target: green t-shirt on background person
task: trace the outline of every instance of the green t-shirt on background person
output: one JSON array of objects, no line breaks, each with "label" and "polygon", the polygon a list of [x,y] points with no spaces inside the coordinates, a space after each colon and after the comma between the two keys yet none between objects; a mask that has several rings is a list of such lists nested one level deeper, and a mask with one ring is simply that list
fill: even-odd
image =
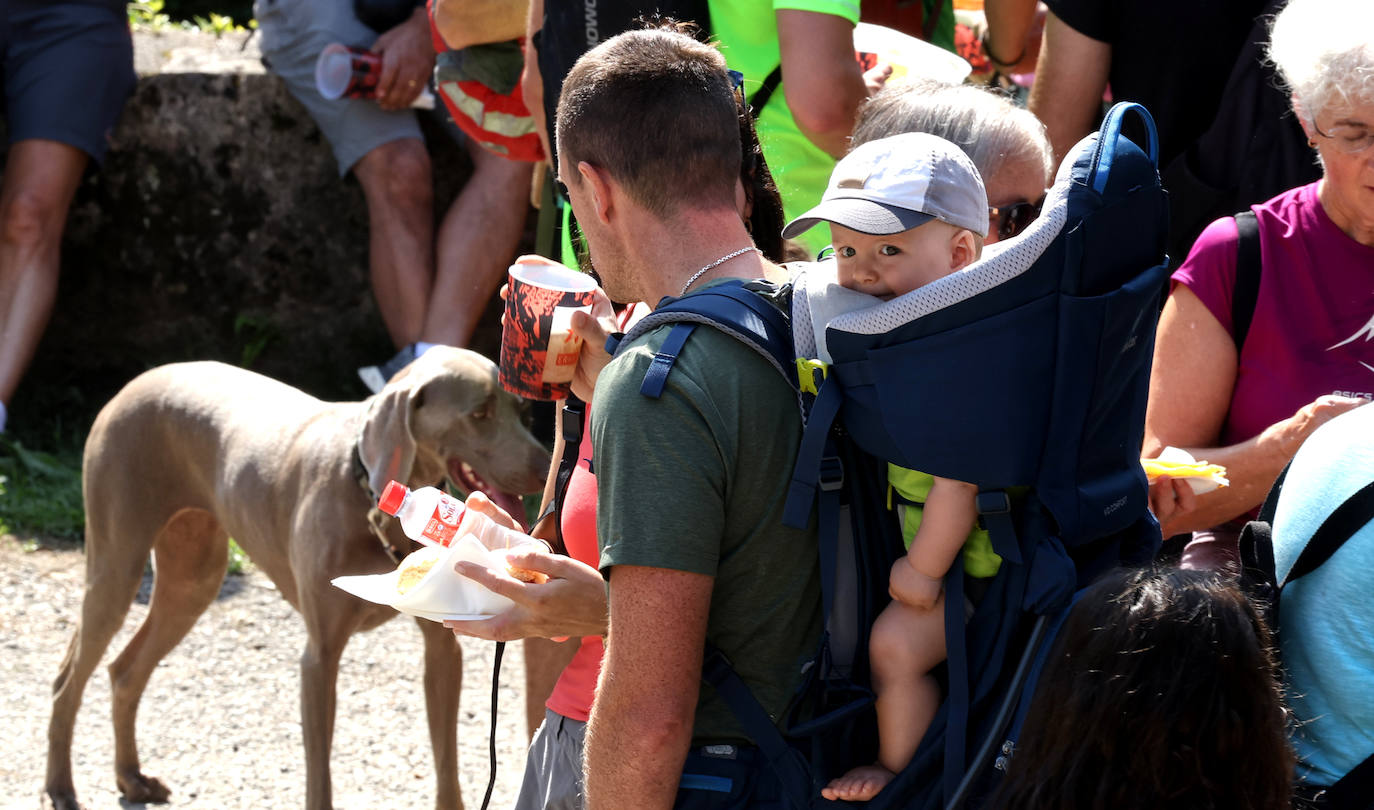
[{"label": "green t-shirt on background person", "polygon": [[[780,63],[780,47],[775,13],[779,10],[796,10],[829,14],[841,17],[856,25],[859,19],[859,0],[709,0],[712,33],[730,68],[743,73],[746,99],[752,99],[764,80]],[[785,77],[757,118],[757,130],[766,161],[778,186],[784,206],[785,219],[789,221],[819,203],[835,162],[827,153],[810,142],[798,127],[788,107],[784,92]],[[825,229],[814,229],[798,239],[814,257],[829,241]]]}]

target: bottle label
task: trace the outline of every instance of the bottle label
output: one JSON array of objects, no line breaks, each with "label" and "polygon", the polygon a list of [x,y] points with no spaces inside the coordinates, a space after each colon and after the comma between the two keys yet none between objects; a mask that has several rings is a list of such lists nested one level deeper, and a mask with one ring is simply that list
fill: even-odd
[{"label": "bottle label", "polygon": [[464,510],[461,502],[447,498],[441,498],[422,532],[424,536],[444,546],[450,545],[457,531]]}]

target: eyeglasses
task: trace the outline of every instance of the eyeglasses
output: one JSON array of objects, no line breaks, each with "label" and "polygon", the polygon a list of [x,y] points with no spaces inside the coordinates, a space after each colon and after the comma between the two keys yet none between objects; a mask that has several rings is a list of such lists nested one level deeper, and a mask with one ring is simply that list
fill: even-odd
[{"label": "eyeglasses", "polygon": [[997,233],[999,240],[1009,239],[1019,234],[1037,218],[1042,209],[1044,198],[1043,196],[1034,203],[1022,201],[1003,207],[989,207],[990,223],[995,223]]},{"label": "eyeglasses", "polygon": [[1334,148],[1339,151],[1348,154],[1356,154],[1364,151],[1374,144],[1374,131],[1363,125],[1337,125],[1333,127],[1330,133],[1322,132],[1313,121],[1313,128],[1318,135],[1331,141]]}]

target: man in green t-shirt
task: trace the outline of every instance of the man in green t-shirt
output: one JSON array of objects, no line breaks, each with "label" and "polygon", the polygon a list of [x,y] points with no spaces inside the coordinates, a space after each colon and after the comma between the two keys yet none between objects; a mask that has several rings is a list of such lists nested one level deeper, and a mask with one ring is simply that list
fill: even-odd
[{"label": "man in green t-shirt", "polygon": [[[678,794],[684,763],[708,745],[711,753],[746,762],[752,755],[749,737],[715,693],[700,681],[706,643],[721,650],[771,717],[779,721],[816,646],[821,626],[816,531],[785,528],[780,516],[802,429],[792,388],[768,363],[734,338],[704,326],[688,339],[658,399],[640,394],[641,381],[668,328],[654,331],[624,347],[597,379],[591,429],[598,488],[597,521],[601,569],[608,580],[609,626],[600,682],[587,730],[584,764],[587,808],[668,808]],[[605,291],[612,300],[656,302],[728,277],[763,277],[777,272],[755,249],[734,201],[741,156],[735,104],[724,61],[717,51],[681,34],[638,30],[617,36],[583,55],[564,82],[558,109],[559,170]],[[626,110],[634,110],[633,126],[625,126]]]}]

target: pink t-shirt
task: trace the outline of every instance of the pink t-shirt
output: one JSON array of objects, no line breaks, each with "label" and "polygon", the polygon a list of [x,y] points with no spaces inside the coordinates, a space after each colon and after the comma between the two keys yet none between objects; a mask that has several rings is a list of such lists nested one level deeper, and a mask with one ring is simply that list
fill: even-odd
[{"label": "pink t-shirt", "polygon": [[[597,483],[591,467],[592,449],[590,425],[590,404],[584,413],[584,429],[578,453],[578,463],[569,479],[560,520],[562,533],[568,556],[599,569],[599,552],[596,530]],[[548,709],[571,719],[586,722],[592,705],[604,651],[603,639],[599,636],[582,637],[580,647],[562,673],[546,703]],[[623,330],[650,311],[644,304],[637,304],[623,310],[618,316],[618,327]]]},{"label": "pink t-shirt", "polygon": [[[561,528],[569,556],[598,569],[599,556],[596,531],[597,484],[590,468],[592,449],[589,429],[584,429],[577,466],[568,482],[561,519]],[[583,722],[587,721],[593,700],[604,650],[601,636],[582,637],[580,647],[559,678],[546,704],[547,708],[566,717]],[[590,406],[586,413],[585,426],[590,426]]]},{"label": "pink t-shirt", "polygon": [[[1357,242],[1333,224],[1318,200],[1318,182],[1288,191],[1252,209],[1258,218],[1263,268],[1255,309],[1239,362],[1231,404],[1219,441],[1224,446],[1249,439],[1323,394],[1374,397],[1374,248]],[[1232,329],[1231,304],[1236,275],[1237,225],[1229,216],[1211,223],[1200,235],[1182,266],[1173,274],[1173,282],[1186,285],[1230,333]]]}]

